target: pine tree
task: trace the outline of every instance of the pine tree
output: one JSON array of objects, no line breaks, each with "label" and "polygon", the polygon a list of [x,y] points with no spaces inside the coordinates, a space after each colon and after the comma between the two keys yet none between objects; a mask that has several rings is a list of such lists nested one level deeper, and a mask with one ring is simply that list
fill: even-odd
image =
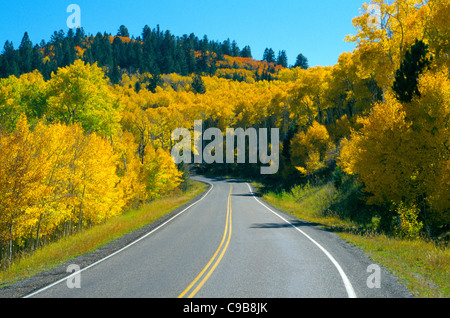
[{"label": "pine tree", "polygon": [[31,72],[32,56],[33,46],[27,32],[25,32],[20,45],[19,48],[19,59],[20,57],[19,64],[19,68],[21,73],[26,73]]},{"label": "pine tree", "polygon": [[123,25],[122,24],[119,28],[117,35],[119,36],[126,37],[130,37],[128,29]]},{"label": "pine tree", "polygon": [[395,91],[397,99],[402,102],[411,102],[414,95],[420,96],[418,88],[418,80],[419,76],[431,63],[430,59],[427,58],[428,46],[422,41],[418,41],[416,38],[415,44],[406,52],[405,57],[395,75],[395,80],[393,86],[393,90]]},{"label": "pine tree", "polygon": [[308,61],[308,60],[304,55],[300,53],[297,57],[295,62],[294,67],[299,67],[306,70],[307,69],[309,68]]},{"label": "pine tree", "polygon": [[287,55],[285,50],[283,50],[279,52],[277,60],[277,64],[282,66],[286,68],[288,65],[288,60]]},{"label": "pine tree", "polygon": [[252,58],[252,55],[250,46],[246,45],[248,46],[246,46],[242,49],[240,53],[240,57],[248,58]]},{"label": "pine tree", "polygon": [[193,77],[192,87],[195,93],[199,94],[203,94],[206,93],[206,89],[203,81],[201,77],[197,74]]},{"label": "pine tree", "polygon": [[275,54],[272,48],[266,48],[263,55],[263,61],[267,61],[269,63],[275,63]]},{"label": "pine tree", "polygon": [[19,67],[17,60],[18,60],[18,55],[16,51],[12,42],[8,41],[6,41],[4,46],[3,59],[3,69],[2,67],[3,72],[2,77],[7,77],[11,75],[14,75],[19,76],[20,72]]}]

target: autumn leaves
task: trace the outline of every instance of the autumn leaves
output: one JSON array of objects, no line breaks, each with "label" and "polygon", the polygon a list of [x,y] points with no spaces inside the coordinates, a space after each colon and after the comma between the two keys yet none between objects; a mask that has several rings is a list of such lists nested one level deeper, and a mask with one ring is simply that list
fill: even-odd
[{"label": "autumn leaves", "polygon": [[390,207],[399,218],[399,223],[410,231],[398,231],[406,236],[418,236],[422,221],[429,235],[450,222],[450,190],[449,157],[450,135],[449,125],[450,115],[450,90],[448,48],[449,24],[442,21],[442,15],[450,12],[450,5],[448,1],[410,1],[398,0],[391,4],[379,1],[383,18],[380,29],[372,29],[367,27],[362,16],[354,19],[354,23],[359,29],[357,36],[351,38],[358,44],[354,56],[359,58],[361,63],[358,69],[363,76],[371,76],[383,90],[383,98],[376,102],[368,115],[360,118],[358,122],[362,127],[352,131],[348,141],[344,142],[340,157],[340,163],[346,173],[357,175],[365,186],[365,190],[372,195],[368,202]]},{"label": "autumn leaves", "polygon": [[[0,87],[2,99],[2,123],[0,131],[0,238],[3,246],[9,246],[8,257],[12,259],[13,249],[24,244],[38,246],[42,237],[48,238],[83,229],[86,224],[98,224],[121,213],[126,209],[166,193],[180,184],[180,173],[173,162],[167,150],[157,149],[147,139],[145,144],[139,145],[131,132],[121,129],[121,105],[119,97],[105,77],[103,71],[95,65],[90,65],[77,60],[73,65],[59,70],[50,81],[45,82],[38,72],[23,75],[18,79],[13,76],[2,80]],[[140,145],[143,152],[137,153]]]},{"label": "autumn leaves", "polygon": [[[280,145],[279,173],[271,177],[273,182],[286,183],[313,176],[337,163],[345,172],[358,178],[370,196],[369,203],[398,207],[400,215],[420,214],[421,219],[437,227],[448,224],[450,204],[449,116],[450,95],[448,44],[448,1],[398,0],[390,4],[376,0],[381,16],[379,29],[367,25],[368,11],[352,21],[359,32],[348,39],[357,43],[357,47],[352,53],[342,53],[336,66],[301,68],[272,68],[249,58],[225,57],[223,61],[218,61],[216,75],[201,77],[205,90],[197,94],[192,90],[193,77],[167,73],[156,79],[149,73],[123,74],[118,84],[112,85],[105,75],[108,70],[77,60],[72,65],[62,68],[46,82],[38,71],[0,79],[0,239],[4,246],[19,246],[31,240],[38,245],[40,239],[68,229],[80,229],[86,224],[95,224],[121,213],[125,209],[168,192],[179,185],[181,176],[170,155],[175,143],[171,135],[174,130],[181,127],[193,132],[195,121],[202,121],[205,130],[212,128],[225,132],[228,128],[257,129],[279,129]],[[393,90],[395,74],[416,39],[420,39],[428,46],[432,61],[417,80],[417,93],[408,102],[400,101]],[[257,173],[253,166],[241,166],[237,163],[228,165],[221,172],[239,175]],[[262,80],[270,69],[272,81]]]}]

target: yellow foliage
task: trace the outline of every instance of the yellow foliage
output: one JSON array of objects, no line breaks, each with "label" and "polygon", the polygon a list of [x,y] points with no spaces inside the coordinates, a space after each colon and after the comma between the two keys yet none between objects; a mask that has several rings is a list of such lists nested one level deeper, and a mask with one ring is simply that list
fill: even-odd
[{"label": "yellow foliage", "polygon": [[328,132],[325,126],[321,125],[315,121],[305,132],[301,131],[295,135],[291,142],[291,162],[301,173],[307,175],[312,174],[326,166],[327,150],[330,145]]}]

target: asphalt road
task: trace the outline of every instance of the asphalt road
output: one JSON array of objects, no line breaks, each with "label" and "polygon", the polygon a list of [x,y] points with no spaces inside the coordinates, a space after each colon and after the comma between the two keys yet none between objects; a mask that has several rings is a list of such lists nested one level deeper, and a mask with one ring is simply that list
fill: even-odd
[{"label": "asphalt road", "polygon": [[201,199],[187,206],[177,214],[129,245],[65,278],[27,295],[26,297],[127,298],[172,298],[181,297],[216,298],[343,298],[384,297],[395,298],[410,297],[409,293],[392,275],[372,261],[357,248],[346,243],[335,234],[298,219],[274,208],[255,196],[250,185],[242,181],[196,177],[201,181],[208,182],[211,186]]}]

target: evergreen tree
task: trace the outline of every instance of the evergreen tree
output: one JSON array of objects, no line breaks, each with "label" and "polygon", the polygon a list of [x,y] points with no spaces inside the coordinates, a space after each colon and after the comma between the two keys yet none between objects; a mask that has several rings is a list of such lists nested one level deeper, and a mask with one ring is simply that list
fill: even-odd
[{"label": "evergreen tree", "polygon": [[266,48],[263,55],[263,61],[267,61],[269,63],[275,63],[275,54],[272,48]]},{"label": "evergreen tree", "polygon": [[159,74],[153,74],[151,78],[148,79],[148,84],[146,87],[146,89],[154,93],[156,91],[156,87],[161,84],[161,75]]},{"label": "evergreen tree", "polygon": [[128,37],[128,38],[130,37],[128,29],[123,25],[122,24],[119,28],[117,35],[120,36],[124,37]]},{"label": "evergreen tree", "polygon": [[232,44],[231,45],[231,53],[233,57],[238,57],[240,54],[240,50],[236,42],[236,41],[233,40]]},{"label": "evergreen tree", "polygon": [[225,55],[231,56],[231,42],[229,38],[223,42],[221,46],[222,53]]},{"label": "evergreen tree", "polygon": [[401,102],[411,102],[414,95],[420,96],[420,93],[418,89],[418,80],[419,76],[431,63],[430,59],[427,58],[428,46],[422,41],[418,41],[416,38],[415,44],[407,51],[399,69],[395,72],[395,80],[393,86],[397,99]]},{"label": "evergreen tree", "polygon": [[31,65],[31,69],[34,70],[36,69],[40,71],[42,75],[43,63],[43,55],[39,46],[39,45],[36,44],[33,49],[32,52]]},{"label": "evergreen tree", "polygon": [[120,72],[118,67],[116,63],[115,62],[111,68],[110,67],[109,77],[112,84],[118,84],[121,78]]},{"label": "evergreen tree", "polygon": [[246,45],[248,46],[246,46],[242,49],[240,53],[240,57],[248,58],[252,58],[252,55],[250,46]]},{"label": "evergreen tree", "polygon": [[122,68],[126,68],[125,59],[125,47],[122,41],[119,37],[114,37],[114,39],[111,47],[112,51],[112,56],[114,63],[118,66]]},{"label": "evergreen tree", "polygon": [[195,76],[194,74],[192,85],[193,91],[197,94],[202,94],[206,93],[206,89],[203,81],[200,75],[196,74]]},{"label": "evergreen tree", "polygon": [[277,60],[277,64],[282,66],[283,67],[287,67],[288,65],[288,60],[287,55],[285,50],[281,50],[283,51],[279,51]]},{"label": "evergreen tree", "polygon": [[81,46],[82,44],[83,39],[87,36],[86,35],[83,28],[77,28],[75,32],[74,39],[74,45],[77,46]]},{"label": "evergreen tree", "polygon": [[4,47],[3,56],[2,77],[7,77],[11,75],[14,75],[19,76],[20,72],[18,62],[17,64],[18,57],[16,51],[12,42],[8,41],[6,41]]},{"label": "evergreen tree", "polygon": [[308,69],[309,67],[308,63],[308,59],[302,54],[300,53],[297,57],[295,62],[294,67],[301,67],[303,69]]},{"label": "evergreen tree", "polygon": [[32,56],[33,46],[27,32],[25,32],[20,45],[19,48],[19,69],[21,73],[27,73],[32,71]]}]

